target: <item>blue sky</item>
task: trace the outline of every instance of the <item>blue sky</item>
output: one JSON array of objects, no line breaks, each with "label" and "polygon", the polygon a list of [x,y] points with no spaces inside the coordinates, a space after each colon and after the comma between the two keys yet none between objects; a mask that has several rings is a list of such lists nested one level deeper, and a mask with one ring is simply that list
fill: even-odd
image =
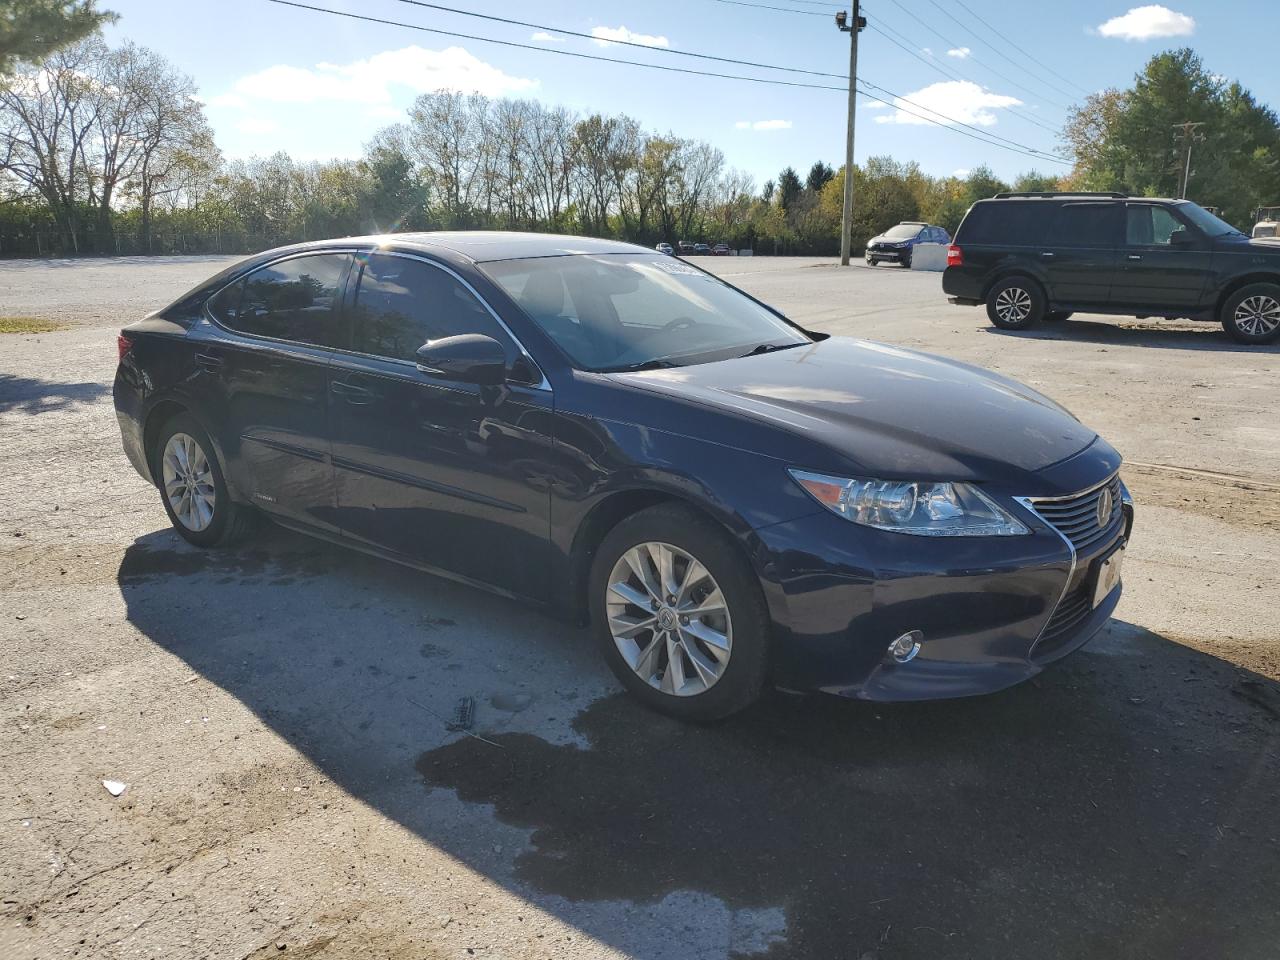
[{"label": "blue sky", "polygon": [[[746,83],[579,60],[540,51],[569,50],[668,65],[842,86],[842,80],[714,64],[652,50],[540,34],[529,28],[488,22],[390,0],[299,0],[306,3],[430,27],[531,44],[540,50],[524,50],[340,18],[256,0],[105,0],[121,19],[107,33],[152,47],[196,79],[222,149],[229,156],[267,155],[281,148],[304,160],[356,156],[377,128],[401,118],[416,94],[440,87],[532,98],[584,112],[628,113],[653,130],[707,140],[723,150],[728,162],[764,181],[790,163],[803,173],[818,158],[837,166],[843,161],[845,98],[843,92]],[[1067,106],[1086,92],[1129,82],[1148,57],[1162,49],[1191,44],[1214,72],[1239,80],[1264,102],[1280,108],[1280,60],[1251,50],[1272,49],[1280,39],[1280,0],[1168,0],[1163,4],[1112,0],[867,0],[865,12],[872,26],[861,37],[859,77],[908,100],[905,110],[937,119],[942,114],[1037,151],[1052,151]],[[752,0],[796,11],[784,13],[713,0],[542,0],[524,5],[489,0],[438,0],[448,6],[658,46],[847,75],[849,45],[830,17],[841,5],[809,0]],[[954,132],[860,97],[857,160],[876,153],[917,161],[928,174],[945,175],[986,163],[1006,178],[1034,166],[1045,171],[1067,168],[965,138]],[[989,31],[966,7],[1024,50],[1029,58]]]}]

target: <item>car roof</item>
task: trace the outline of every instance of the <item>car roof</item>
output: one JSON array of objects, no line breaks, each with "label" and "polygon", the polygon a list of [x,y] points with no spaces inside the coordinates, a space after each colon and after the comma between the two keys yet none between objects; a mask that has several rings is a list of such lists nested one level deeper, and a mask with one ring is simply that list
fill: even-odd
[{"label": "car roof", "polygon": [[416,249],[426,251],[442,249],[467,258],[477,263],[526,258],[594,254],[619,254],[654,253],[651,248],[625,242],[577,236],[503,231],[439,231],[386,234],[341,238],[298,245],[290,249],[321,249],[332,246],[367,245],[406,250]]}]

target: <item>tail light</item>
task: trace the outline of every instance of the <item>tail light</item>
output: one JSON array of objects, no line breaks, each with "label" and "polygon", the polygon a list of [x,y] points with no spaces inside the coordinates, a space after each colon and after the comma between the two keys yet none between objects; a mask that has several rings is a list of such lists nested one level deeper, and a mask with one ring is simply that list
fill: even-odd
[{"label": "tail light", "polygon": [[133,344],[130,338],[122,333],[117,336],[118,361],[123,361],[132,348]]},{"label": "tail light", "polygon": [[947,267],[958,267],[963,266],[963,258],[962,249],[957,245],[953,244],[948,247],[947,262]]}]

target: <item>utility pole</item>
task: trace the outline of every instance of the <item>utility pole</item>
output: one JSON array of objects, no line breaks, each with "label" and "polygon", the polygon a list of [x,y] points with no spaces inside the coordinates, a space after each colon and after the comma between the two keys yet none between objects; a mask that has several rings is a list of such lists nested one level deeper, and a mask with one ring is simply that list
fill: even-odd
[{"label": "utility pole", "polygon": [[843,10],[835,14],[835,21],[839,30],[850,34],[850,57],[847,118],[845,174],[841,245],[841,265],[849,266],[853,209],[853,177],[856,100],[857,92],[856,88],[858,45],[858,35],[868,22],[860,14],[860,0],[852,0],[852,15],[851,20]]},{"label": "utility pole", "polygon": [[1187,194],[1191,172],[1191,158],[1193,143],[1198,142],[1203,142],[1207,139],[1205,134],[1198,132],[1200,127],[1205,123],[1188,121],[1182,124],[1177,124],[1172,127],[1176,132],[1174,136],[1175,143],[1180,142],[1185,143],[1185,158],[1181,178],[1180,198],[1185,199]]}]

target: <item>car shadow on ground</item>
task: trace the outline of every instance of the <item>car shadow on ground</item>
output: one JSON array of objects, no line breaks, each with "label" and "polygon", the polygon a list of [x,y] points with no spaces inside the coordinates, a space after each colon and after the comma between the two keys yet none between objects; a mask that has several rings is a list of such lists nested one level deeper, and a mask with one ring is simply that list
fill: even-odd
[{"label": "car shadow on ground", "polygon": [[1123,324],[1101,318],[1095,319],[1073,318],[1055,323],[1045,322],[1029,330],[1009,331],[992,326],[981,328],[988,334],[1022,338],[1185,350],[1210,350],[1218,352],[1261,353],[1280,354],[1280,340],[1258,345],[1238,344],[1228,336],[1219,324],[1182,321],[1163,322],[1157,319],[1142,321],[1125,318]]},{"label": "car shadow on ground", "polygon": [[0,374],[0,412],[15,410],[35,414],[61,409],[78,404],[95,402],[111,391],[109,385],[95,382],[68,383],[4,374]]},{"label": "car shadow on ground", "polygon": [[[244,551],[200,553],[165,531],[143,536],[127,550],[117,577],[131,624],[236,698],[340,787],[422,838],[607,944],[627,950],[628,933],[578,905],[607,900],[658,904],[673,891],[705,892],[735,909],[782,908],[787,928],[767,953],[774,958],[899,957],[1273,957],[1280,938],[1280,835],[1275,806],[1280,784],[1280,685],[1164,636],[1116,621],[1086,649],[1018,689],[973,700],[892,706],[774,695],[748,713],[714,727],[689,726],[654,715],[620,694],[574,700],[574,682],[608,693],[599,659],[583,633],[464,587],[275,530]],[[477,738],[443,733],[443,713],[462,694],[478,695]],[[522,727],[483,696],[497,682],[522,685],[530,707]],[[492,817],[530,832],[526,848],[495,860],[489,826]],[[441,815],[441,787],[473,806],[471,816]]]}]

